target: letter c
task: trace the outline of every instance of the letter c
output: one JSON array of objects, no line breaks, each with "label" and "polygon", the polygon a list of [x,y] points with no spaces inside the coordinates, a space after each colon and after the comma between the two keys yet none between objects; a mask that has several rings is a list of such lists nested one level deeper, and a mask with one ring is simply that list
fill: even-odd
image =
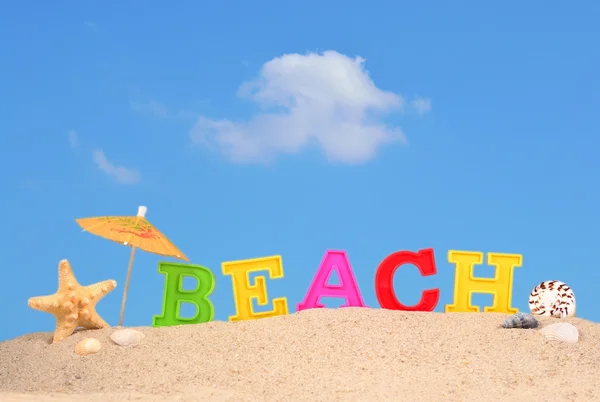
[{"label": "letter c", "polygon": [[433,311],[438,304],[440,293],[439,288],[424,290],[419,303],[413,306],[406,306],[399,301],[396,296],[393,287],[393,277],[397,269],[404,264],[413,264],[418,268],[422,276],[430,276],[436,274],[436,268],[434,254],[434,250],[431,248],[419,250],[417,253],[408,251],[399,251],[391,254],[384,259],[379,266],[376,272],[375,279],[375,287],[376,295],[381,307],[387,309],[407,311]]}]

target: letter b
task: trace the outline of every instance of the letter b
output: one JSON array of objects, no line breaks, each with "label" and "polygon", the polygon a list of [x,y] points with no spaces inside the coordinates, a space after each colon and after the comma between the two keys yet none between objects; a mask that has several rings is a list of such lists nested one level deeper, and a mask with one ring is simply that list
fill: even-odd
[{"label": "letter b", "polygon": [[[214,307],[208,296],[213,292],[215,284],[215,278],[213,273],[207,268],[202,266],[196,265],[165,262],[160,262],[158,272],[165,275],[165,282],[162,312],[161,316],[153,315],[153,326],[157,327],[187,324],[197,324],[212,321],[214,316]],[[197,307],[197,312],[195,316],[190,318],[184,318],[180,316],[181,304],[186,302],[193,304]],[[192,277],[198,280],[198,285],[196,289],[192,290],[183,290],[183,281],[185,276]]]}]

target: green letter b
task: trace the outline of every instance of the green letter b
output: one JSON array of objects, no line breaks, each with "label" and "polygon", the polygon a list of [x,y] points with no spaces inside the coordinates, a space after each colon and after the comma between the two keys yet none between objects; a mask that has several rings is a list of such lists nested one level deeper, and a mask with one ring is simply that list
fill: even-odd
[{"label": "green letter b", "polygon": [[[153,326],[157,327],[187,324],[197,324],[212,321],[214,316],[214,307],[208,296],[213,292],[215,284],[215,276],[207,267],[196,265],[166,262],[159,262],[158,272],[165,275],[165,282],[162,312],[161,316],[153,315]],[[195,316],[190,318],[184,318],[180,316],[181,306],[182,303],[189,303],[194,304],[197,308],[197,312]],[[183,281],[185,276],[196,278],[198,282],[197,288],[193,290],[183,290]]]}]

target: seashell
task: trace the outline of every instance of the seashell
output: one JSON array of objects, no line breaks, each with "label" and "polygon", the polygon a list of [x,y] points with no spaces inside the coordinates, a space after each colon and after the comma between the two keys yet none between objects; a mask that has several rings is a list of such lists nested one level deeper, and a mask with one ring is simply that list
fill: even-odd
[{"label": "seashell", "polygon": [[75,346],[75,353],[81,356],[85,356],[97,353],[101,348],[101,342],[94,338],[86,338],[81,341]]},{"label": "seashell", "polygon": [[532,315],[521,312],[518,313],[506,319],[502,325],[502,327],[508,329],[515,328],[530,329],[537,328],[539,324],[538,320]]},{"label": "seashell", "polygon": [[531,292],[529,296],[529,307],[532,314],[543,316],[550,316],[562,318],[569,316],[575,316],[576,308],[575,296],[571,288],[566,284],[560,281],[552,280],[545,281],[536,286]]},{"label": "seashell", "polygon": [[577,328],[571,324],[564,322],[560,322],[545,327],[541,329],[541,333],[547,340],[563,342],[571,344],[577,343],[579,339],[579,332]]},{"label": "seashell", "polygon": [[120,346],[134,346],[139,344],[145,338],[144,334],[138,331],[130,329],[121,329],[123,330],[118,330],[114,332],[110,335],[110,339],[116,344]]}]

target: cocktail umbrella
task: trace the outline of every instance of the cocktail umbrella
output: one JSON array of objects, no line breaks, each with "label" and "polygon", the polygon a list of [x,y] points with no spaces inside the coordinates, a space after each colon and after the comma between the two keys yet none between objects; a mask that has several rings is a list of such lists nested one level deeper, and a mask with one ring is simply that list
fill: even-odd
[{"label": "cocktail umbrella", "polygon": [[147,210],[146,206],[139,206],[137,216],[115,216],[95,217],[76,219],[76,222],[81,226],[83,230],[118,243],[131,247],[131,252],[120,314],[119,326],[122,326],[125,306],[135,252],[138,248],[148,252],[165,256],[174,257],[185,261],[189,261],[187,257],[165,236],[148,221],[145,217]]}]

